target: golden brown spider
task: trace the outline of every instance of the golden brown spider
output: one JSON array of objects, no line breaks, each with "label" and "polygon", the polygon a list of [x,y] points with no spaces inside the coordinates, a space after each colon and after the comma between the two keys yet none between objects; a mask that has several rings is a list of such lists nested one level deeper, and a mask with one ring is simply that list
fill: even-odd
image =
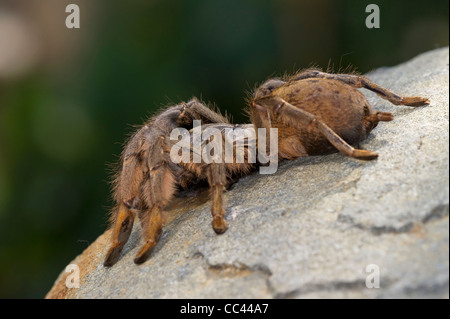
[{"label": "golden brown spider", "polygon": [[[351,74],[332,74],[309,68],[287,79],[270,79],[256,89],[250,101],[248,110],[252,124],[232,125],[226,118],[207,107],[196,99],[170,107],[150,120],[131,137],[122,154],[122,167],[116,177],[114,185],[114,199],[117,205],[112,214],[112,243],[104,262],[105,267],[116,263],[125,244],[130,236],[136,213],[139,217],[145,242],[134,260],[138,265],[147,259],[160,238],[162,231],[161,213],[177,190],[199,180],[207,180],[210,187],[212,203],[212,226],[217,235],[225,232],[227,228],[223,203],[223,191],[231,176],[243,176],[262,163],[261,158],[256,159],[250,148],[265,137],[269,139],[269,129],[277,129],[278,160],[293,159],[303,156],[326,154],[337,150],[351,157],[366,160],[374,159],[379,155],[370,151],[358,149],[351,146],[365,139],[379,121],[391,121],[394,114],[373,111],[367,99],[356,88],[365,88],[396,105],[420,106],[429,104],[429,100],[421,97],[402,97],[373,83],[365,77]],[[180,149],[188,152],[188,160],[179,162],[173,161],[173,146],[180,142],[171,139],[171,133],[177,128],[183,128],[189,142],[195,142],[195,122],[199,120],[202,124],[201,133],[209,129],[217,129],[222,134],[202,141],[198,150],[190,144]],[[231,161],[195,160],[195,156],[205,151],[209,142],[223,140],[219,147],[219,151],[226,148],[226,131],[234,129],[253,129],[256,135],[234,138],[231,143],[233,151]],[[237,159],[239,141],[243,146],[243,161]],[[261,152],[257,151],[259,156],[269,151],[268,146]],[[217,152],[216,148],[210,155]]]}]

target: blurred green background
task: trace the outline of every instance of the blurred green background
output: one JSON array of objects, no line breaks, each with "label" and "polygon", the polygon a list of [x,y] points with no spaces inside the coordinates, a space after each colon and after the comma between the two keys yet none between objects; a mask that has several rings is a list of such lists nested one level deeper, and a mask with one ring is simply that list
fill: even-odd
[{"label": "blurred green background", "polygon": [[[118,159],[123,141],[132,130],[132,125],[140,124],[160,107],[196,96],[211,102],[233,115],[233,122],[246,121],[242,111],[246,93],[270,76],[278,75],[315,64],[323,68],[331,65],[336,70],[351,64],[364,73],[378,67],[398,64],[422,52],[448,45],[449,39],[448,0],[396,1],[327,0],[305,1],[283,0],[203,0],[199,1],[137,0],[120,1],[92,0],[0,0],[0,298],[42,298],[52,286],[58,275],[70,261],[98,237],[106,229],[108,208],[112,205],[109,192],[109,165]],[[81,29],[67,29],[65,8],[68,3],[78,4],[81,11]],[[370,3],[377,3],[380,9],[380,29],[368,29],[365,25],[367,14],[364,9]]]}]

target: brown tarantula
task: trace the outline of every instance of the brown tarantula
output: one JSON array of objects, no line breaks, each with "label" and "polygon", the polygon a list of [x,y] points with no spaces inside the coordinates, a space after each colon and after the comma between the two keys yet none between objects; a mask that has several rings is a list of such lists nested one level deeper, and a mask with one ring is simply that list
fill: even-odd
[{"label": "brown tarantula", "polygon": [[[374,112],[366,98],[356,88],[365,88],[396,105],[420,106],[429,104],[429,99],[418,97],[402,97],[373,83],[365,77],[352,74],[332,74],[313,69],[309,69],[286,79],[270,79],[256,89],[249,102],[249,113],[252,124],[233,125],[223,116],[213,111],[194,98],[189,102],[169,107],[151,119],[131,137],[122,154],[122,167],[114,182],[114,199],[117,205],[112,214],[112,243],[104,262],[104,266],[112,266],[119,258],[121,252],[130,235],[136,213],[139,217],[145,242],[134,260],[138,264],[143,263],[149,256],[160,238],[162,231],[162,212],[178,188],[185,188],[193,181],[206,179],[210,187],[212,204],[212,227],[217,234],[225,233],[227,226],[224,217],[223,192],[231,176],[241,176],[247,174],[262,161],[254,159],[249,151],[250,144],[263,138],[257,128],[265,128],[266,135],[271,127],[278,129],[278,160],[293,159],[303,156],[326,154],[337,150],[351,157],[366,160],[374,159],[379,155],[370,151],[358,149],[351,146],[365,139],[379,121],[391,121],[394,114],[383,112]],[[235,152],[231,162],[192,161],[196,151],[189,147],[189,161],[175,163],[170,156],[172,147],[178,142],[170,138],[171,132],[177,128],[184,128],[188,134],[189,140],[193,140],[194,123],[197,119],[204,124],[201,129],[216,128],[222,133],[231,128],[254,128],[258,133],[253,137],[247,137],[241,140],[244,146],[244,161],[237,161]],[[205,148],[206,142],[202,141],[200,152]],[[232,146],[236,148],[236,140]]]}]

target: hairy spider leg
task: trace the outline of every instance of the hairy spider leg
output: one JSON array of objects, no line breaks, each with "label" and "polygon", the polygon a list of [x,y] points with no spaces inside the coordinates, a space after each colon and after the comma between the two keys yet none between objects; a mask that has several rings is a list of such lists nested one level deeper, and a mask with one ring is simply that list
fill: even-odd
[{"label": "hairy spider leg", "polygon": [[370,132],[371,130],[377,126],[380,121],[391,121],[394,119],[394,115],[392,113],[384,112],[377,112],[375,113],[364,117],[364,122],[366,129],[366,131]]},{"label": "hairy spider leg", "polygon": [[225,214],[225,211],[223,203],[223,192],[225,188],[227,182],[226,169],[224,163],[210,163],[206,168],[206,173],[208,181],[210,188],[212,203],[211,210],[212,218],[213,216],[212,226],[214,230],[217,234],[221,234],[225,232],[227,228],[226,222],[224,218]]},{"label": "hairy spider leg", "polygon": [[400,96],[391,91],[376,84],[372,82],[364,76],[355,75],[351,74],[332,74],[323,72],[316,70],[308,70],[295,75],[292,79],[293,81],[311,78],[316,78],[331,79],[340,81],[356,88],[365,88],[375,93],[380,96],[380,97],[389,101],[395,105],[403,105],[416,107],[430,104],[429,99],[420,97],[406,97]]},{"label": "hairy spider leg", "polygon": [[104,267],[109,267],[116,263],[120,256],[120,254],[131,233],[133,226],[135,215],[126,205],[122,203],[119,207],[117,218],[113,231],[112,235],[113,241],[110,248],[107,253],[104,263]]},{"label": "hairy spider leg", "polygon": [[180,118],[188,117],[191,122],[195,119],[202,120],[203,124],[210,123],[229,123],[228,119],[219,113],[212,110],[200,102],[194,97],[187,103],[182,106],[181,111]]},{"label": "hairy spider leg", "polygon": [[134,260],[135,264],[140,264],[146,261],[155,246],[159,240],[162,233],[162,210],[170,200],[176,190],[175,186],[176,182],[168,163],[170,160],[169,152],[165,146],[165,138],[160,135],[150,151],[147,159],[147,163],[149,171],[149,177],[144,183],[142,191],[142,196],[147,208],[143,213],[139,215],[142,227],[142,231],[145,242],[137,254]]},{"label": "hairy spider leg", "polygon": [[124,158],[123,165],[118,185],[116,187],[116,201],[119,203],[112,217],[113,221],[112,242],[111,246],[106,255],[104,266],[109,267],[116,263],[120,256],[120,254],[132,231],[135,214],[132,209],[134,204],[134,200],[138,197],[140,185],[144,177],[144,170],[140,158],[141,154],[126,152]]}]

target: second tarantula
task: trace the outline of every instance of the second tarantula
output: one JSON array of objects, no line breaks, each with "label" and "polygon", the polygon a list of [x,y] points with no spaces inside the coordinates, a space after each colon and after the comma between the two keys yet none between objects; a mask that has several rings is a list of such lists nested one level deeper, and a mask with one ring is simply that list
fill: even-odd
[{"label": "second tarantula", "polygon": [[[365,77],[352,74],[332,74],[313,69],[309,69],[286,79],[270,79],[255,90],[249,104],[251,124],[233,125],[223,116],[213,111],[194,98],[189,102],[169,107],[149,121],[130,138],[122,154],[122,166],[116,177],[114,185],[114,198],[116,206],[112,214],[112,242],[104,262],[104,266],[112,266],[119,258],[121,252],[130,235],[136,214],[140,218],[144,242],[134,261],[138,264],[143,263],[149,256],[160,238],[162,231],[162,211],[179,188],[186,188],[193,180],[207,180],[210,187],[212,204],[211,208],[213,229],[218,235],[226,231],[225,210],[223,203],[223,192],[231,176],[241,176],[249,173],[258,163],[251,163],[246,152],[244,163],[214,163],[191,163],[174,163],[169,156],[170,150],[174,143],[169,137],[172,130],[178,127],[186,128],[192,133],[194,120],[200,120],[207,127],[215,127],[221,130],[234,127],[273,128],[278,128],[278,160],[293,159],[303,156],[326,154],[337,150],[348,156],[365,160],[377,158],[377,154],[371,151],[358,149],[352,146],[365,139],[379,121],[391,121],[394,115],[390,113],[373,111],[367,99],[356,88],[365,88],[396,105],[420,106],[429,104],[429,99],[418,97],[403,97],[373,83]],[[249,147],[247,139],[244,146]]]}]

